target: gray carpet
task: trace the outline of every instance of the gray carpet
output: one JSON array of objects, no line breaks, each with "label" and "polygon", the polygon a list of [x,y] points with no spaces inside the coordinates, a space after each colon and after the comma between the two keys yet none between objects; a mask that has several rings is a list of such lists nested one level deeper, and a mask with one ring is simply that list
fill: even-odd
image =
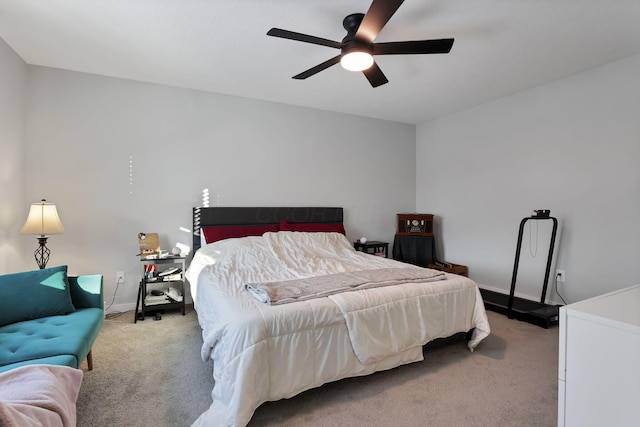
[{"label": "gray carpet", "polygon": [[[492,334],[472,353],[468,351],[463,340],[449,340],[425,347],[425,361],[362,377],[342,380],[303,393],[291,399],[265,403],[254,414],[249,427],[283,426],[290,427],[368,426],[557,426],[557,384],[558,328],[544,329],[488,311]],[[151,318],[133,325],[133,312],[107,320],[93,348],[94,370],[85,372],[77,406],[78,426],[188,426],[211,404],[212,364],[200,360],[201,332],[192,308],[184,317],[178,311],[165,314],[159,322]]]}]

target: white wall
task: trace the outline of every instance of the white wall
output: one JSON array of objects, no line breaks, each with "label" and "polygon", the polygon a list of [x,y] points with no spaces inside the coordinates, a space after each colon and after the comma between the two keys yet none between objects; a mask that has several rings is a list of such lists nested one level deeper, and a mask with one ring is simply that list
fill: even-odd
[{"label": "white wall", "polygon": [[[418,126],[412,126],[271,103],[25,65],[2,41],[0,45],[0,136],[2,140],[0,162],[0,274],[34,268],[31,237],[16,234],[31,203],[44,197],[57,204],[68,233],[50,237],[51,265],[69,264],[72,274],[104,273],[108,303],[115,292],[115,270],[127,271],[127,284],[116,293],[115,306],[133,304],[137,287],[138,269],[136,235],[139,231],[159,232],[165,248],[191,240],[179,227],[191,228],[190,207],[199,204],[201,188],[208,187],[221,206],[278,205],[334,205],[346,208],[346,224],[351,240],[363,235],[392,242],[396,213],[414,210],[436,214],[440,258],[469,265],[471,276],[483,286],[507,290],[510,283],[519,221],[535,208],[549,208],[563,223],[559,244],[558,267],[567,271],[567,282],[560,290],[569,302],[640,282],[640,228],[640,174],[636,166],[640,153],[640,87],[635,77],[640,70],[639,55]],[[535,297],[540,291],[548,230],[542,227],[525,231],[517,293]],[[528,236],[539,237],[537,247]]]},{"label": "white wall", "polygon": [[[438,215],[440,237],[445,259],[470,266],[470,276],[483,286],[508,291],[511,281],[519,222],[537,208],[549,209],[562,223],[557,262],[559,268],[566,270],[566,283],[560,286],[560,292],[569,303],[640,282],[640,85],[640,54],[576,75],[417,126],[417,210]],[[526,228],[521,257],[521,269],[546,259],[545,239],[551,232],[541,227],[537,230]],[[518,276],[516,293],[539,297],[542,286],[544,265]],[[536,260],[528,252],[535,248],[535,236],[540,238]]]},{"label": "white wall", "polygon": [[18,234],[18,230],[22,225],[28,212],[28,207],[25,201],[25,115],[24,104],[27,64],[0,38],[0,108],[0,274],[22,270],[26,265],[24,258],[24,249],[29,237],[31,252],[37,248],[37,240],[31,236],[23,236]]},{"label": "white wall", "polygon": [[190,245],[191,236],[179,228],[191,229],[191,207],[200,205],[202,188],[210,188],[212,205],[216,205],[216,195],[221,206],[341,206],[345,208],[345,224],[350,240],[362,236],[392,242],[396,213],[415,209],[415,126],[253,100],[40,67],[30,66],[27,109],[27,199],[32,202],[44,198],[56,204],[67,233],[50,237],[48,246],[52,251],[50,265],[68,264],[73,274],[98,273],[105,275],[105,294],[109,304],[115,290],[115,272],[127,271],[127,285],[117,290],[115,305],[134,304],[139,270],[137,232],[159,232],[163,249],[170,249],[178,242]]}]

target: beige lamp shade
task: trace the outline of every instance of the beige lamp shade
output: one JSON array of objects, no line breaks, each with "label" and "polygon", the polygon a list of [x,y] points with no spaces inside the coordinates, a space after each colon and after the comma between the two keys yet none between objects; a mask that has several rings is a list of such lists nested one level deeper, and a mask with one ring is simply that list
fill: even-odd
[{"label": "beige lamp shade", "polygon": [[27,220],[19,232],[21,234],[27,234],[44,236],[64,233],[65,231],[57,212],[56,206],[55,204],[47,203],[44,198],[40,203],[34,203],[31,205]]}]

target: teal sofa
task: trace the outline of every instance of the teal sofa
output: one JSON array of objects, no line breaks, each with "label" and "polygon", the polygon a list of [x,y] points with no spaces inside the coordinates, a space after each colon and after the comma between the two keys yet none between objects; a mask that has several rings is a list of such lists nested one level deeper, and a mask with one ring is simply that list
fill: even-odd
[{"label": "teal sofa", "polygon": [[4,275],[0,275],[0,372],[31,364],[50,364],[78,368],[86,357],[89,371],[93,368],[91,348],[104,322],[103,278],[101,275],[67,276],[67,265],[45,269]]}]

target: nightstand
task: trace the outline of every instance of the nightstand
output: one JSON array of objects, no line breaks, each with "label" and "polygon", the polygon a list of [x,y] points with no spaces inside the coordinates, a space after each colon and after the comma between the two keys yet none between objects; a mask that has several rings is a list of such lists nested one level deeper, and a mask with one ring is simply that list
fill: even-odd
[{"label": "nightstand", "polygon": [[384,256],[386,259],[388,256],[388,243],[380,241],[367,241],[366,243],[354,242],[353,244],[355,249],[359,251],[375,255]]},{"label": "nightstand", "polygon": [[136,306],[134,324],[139,320],[144,320],[146,313],[156,313],[156,318],[158,321],[161,317],[160,313],[166,309],[181,309],[183,315],[185,315],[184,280],[185,280],[186,261],[185,257],[171,256],[166,258],[150,259],[141,259],[143,275],[139,285],[138,295]]}]

